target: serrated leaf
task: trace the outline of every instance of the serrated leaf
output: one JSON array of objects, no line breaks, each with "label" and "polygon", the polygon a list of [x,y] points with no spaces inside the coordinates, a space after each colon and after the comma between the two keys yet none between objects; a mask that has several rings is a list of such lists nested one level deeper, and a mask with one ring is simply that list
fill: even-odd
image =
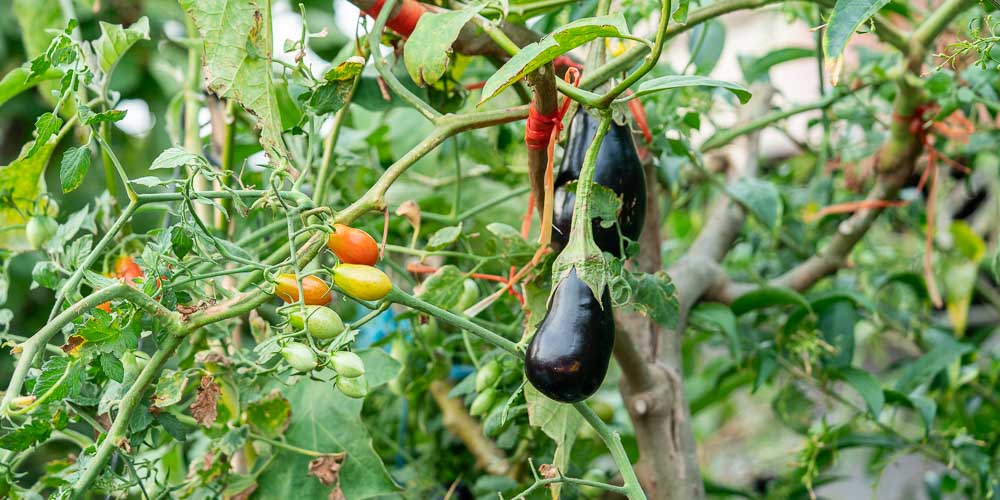
[{"label": "serrated leaf", "polygon": [[45,112],[36,119],[35,126],[35,139],[26,156],[30,158],[40,150],[44,145],[48,144],[49,140],[58,133],[63,121],[61,118],[49,112]]},{"label": "serrated leaf", "polygon": [[620,13],[608,16],[585,18],[569,23],[558,28],[538,41],[524,47],[489,78],[484,86],[479,104],[483,103],[497,95],[505,89],[536,69],[573,49],[600,37],[614,37],[619,38],[628,36],[628,29],[624,18]]},{"label": "serrated leaf", "polygon": [[[12,10],[21,28],[21,34],[25,50],[25,56],[30,60],[37,58],[46,51],[59,30],[66,28],[68,20],[59,0],[14,0]],[[56,98],[50,93],[57,88],[57,82],[47,81],[39,85],[39,93],[49,104],[55,104]],[[44,72],[51,68],[46,67],[40,70]]]},{"label": "serrated leaf", "polygon": [[68,357],[62,356],[56,356],[48,359],[42,366],[41,372],[33,389],[32,394],[40,400],[51,401],[61,399],[78,390],[80,382],[80,372],[78,363]]},{"label": "serrated leaf", "polygon": [[20,452],[28,449],[36,443],[46,440],[51,435],[52,428],[49,422],[36,418],[29,423],[15,429],[0,436],[0,449],[4,449],[16,452]]},{"label": "serrated leaf", "polygon": [[251,0],[180,0],[182,8],[195,22],[201,35],[205,51],[204,70],[208,88],[220,96],[233,99],[255,116],[260,130],[260,143],[268,154],[270,162],[277,167],[291,168],[289,156],[281,135],[282,129],[280,112],[272,79],[271,56],[272,48],[267,45],[269,26],[264,25],[265,13],[261,12],[261,3]]},{"label": "serrated leaf", "polygon": [[450,309],[457,305],[463,290],[462,283],[467,277],[454,265],[444,265],[431,275],[422,284],[415,295],[425,301],[445,309]]},{"label": "serrated leaf", "polygon": [[187,381],[187,379],[182,371],[172,371],[168,370],[161,374],[156,384],[153,403],[159,407],[164,408],[176,404],[181,400]]},{"label": "serrated leaf", "polygon": [[413,32],[408,38],[404,55],[404,63],[411,78],[418,85],[433,85],[444,75],[452,51],[451,47],[464,26],[482,9],[483,5],[472,5],[459,10],[425,14],[420,17]]},{"label": "serrated leaf", "polygon": [[793,290],[787,288],[771,287],[763,287],[747,293],[734,300],[730,307],[737,316],[739,316],[754,310],[775,306],[784,305],[789,305],[800,306],[811,312],[811,305],[803,296]]},{"label": "serrated leaf", "polygon": [[102,370],[107,377],[117,382],[122,383],[124,378],[124,367],[121,361],[116,357],[108,353],[101,354],[99,359]]},{"label": "serrated leaf", "polygon": [[880,384],[876,378],[866,371],[849,366],[845,366],[835,371],[834,375],[838,378],[844,381],[858,392],[871,412],[873,417],[877,419],[881,413],[885,400],[884,394]]},{"label": "serrated leaf", "polygon": [[183,259],[191,250],[193,248],[194,240],[191,233],[184,226],[174,226],[171,230],[171,246],[174,253],[179,259]]},{"label": "serrated leaf", "polygon": [[688,87],[713,87],[722,88],[731,92],[744,104],[751,99],[752,93],[744,87],[738,84],[695,75],[668,75],[662,77],[654,78],[641,83],[634,93],[616,99],[615,103],[621,103],[650,94],[667,90]]},{"label": "serrated leaf", "polygon": [[364,60],[356,55],[329,70],[324,74],[325,83],[319,85],[303,96],[308,96],[306,103],[319,115],[335,112],[343,106],[354,85],[354,81],[361,73],[364,67]]},{"label": "serrated leaf", "polygon": [[675,288],[669,276],[663,270],[653,274],[644,273],[631,275],[631,282],[633,307],[641,313],[649,317],[663,328],[676,328],[680,314]]},{"label": "serrated leaf", "polygon": [[873,16],[884,6],[889,3],[889,0],[837,0],[830,18],[825,29],[822,42],[825,57],[829,59],[840,57],[849,39],[861,24]]},{"label": "serrated leaf", "polygon": [[147,17],[143,16],[126,29],[120,25],[112,24],[101,21],[99,24],[101,33],[100,37],[91,44],[94,54],[97,59],[97,65],[104,74],[109,74],[127,50],[140,40],[149,40],[149,22]]},{"label": "serrated leaf", "polygon": [[451,226],[443,228],[435,232],[429,239],[426,245],[426,249],[432,251],[442,249],[449,246],[457,241],[462,231],[462,223],[460,223],[456,226]]},{"label": "serrated leaf", "polygon": [[78,188],[83,181],[89,169],[91,161],[90,150],[86,145],[77,147],[70,147],[64,152],[60,166],[60,179],[63,193],[68,193],[73,191]]},{"label": "serrated leaf", "polygon": [[113,109],[95,113],[89,109],[86,105],[81,105],[78,111],[82,122],[87,125],[93,126],[103,123],[113,123],[121,120],[126,116],[127,112],[126,110]]},{"label": "serrated leaf", "polygon": [[159,154],[149,167],[150,170],[165,169],[174,169],[192,165],[205,164],[204,158],[196,154],[177,147],[172,147]]}]

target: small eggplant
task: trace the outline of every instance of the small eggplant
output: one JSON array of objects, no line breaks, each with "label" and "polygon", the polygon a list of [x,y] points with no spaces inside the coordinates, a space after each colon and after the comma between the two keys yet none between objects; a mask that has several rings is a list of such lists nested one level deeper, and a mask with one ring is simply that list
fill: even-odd
[{"label": "small eggplant", "polygon": [[[632,240],[637,240],[643,227],[646,205],[645,176],[629,126],[612,122],[599,150],[595,165],[594,182],[615,192],[623,200],[618,220],[622,235]],[[579,178],[587,150],[595,138],[599,122],[584,110],[577,112],[571,123],[564,155],[555,179],[552,247],[558,253],[565,247],[569,237],[576,195],[566,189],[567,184]],[[617,227],[602,228],[598,219],[592,222],[594,241],[602,251],[621,256],[621,247]]]},{"label": "small eggplant", "polygon": [[526,376],[533,386],[551,399],[566,403],[574,403],[585,399],[597,391],[606,376],[615,340],[615,330],[609,290],[605,290],[600,304],[588,285],[578,278],[575,266],[557,286],[548,311],[529,345],[524,362]]}]

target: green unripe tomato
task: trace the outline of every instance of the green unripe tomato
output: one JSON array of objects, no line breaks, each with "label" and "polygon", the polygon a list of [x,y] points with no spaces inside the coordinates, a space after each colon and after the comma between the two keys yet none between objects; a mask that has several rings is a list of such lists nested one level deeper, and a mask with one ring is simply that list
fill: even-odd
[{"label": "green unripe tomato", "polygon": [[457,303],[453,309],[454,311],[461,312],[475,304],[479,298],[479,288],[473,279],[465,279],[463,282],[463,287],[462,292]]},{"label": "green unripe tomato", "polygon": [[55,234],[59,224],[51,217],[46,215],[34,215],[27,221],[25,229],[27,239],[32,248],[37,249],[41,249]]},{"label": "green unripe tomato", "polygon": [[500,364],[497,360],[494,359],[482,366],[477,372],[475,382],[477,392],[482,392],[486,389],[494,386],[499,379],[502,372]]},{"label": "green unripe tomato", "polygon": [[368,392],[368,384],[366,379],[362,374],[362,376],[351,378],[340,376],[337,378],[336,387],[346,396],[357,399],[364,398]]},{"label": "green unripe tomato", "polygon": [[362,359],[355,353],[348,351],[339,351],[331,354],[329,362],[331,366],[341,377],[352,378],[356,378],[365,374],[365,368]]},{"label": "green unripe tomato", "polygon": [[281,353],[288,363],[296,370],[302,372],[309,372],[316,368],[317,364],[317,359],[315,354],[310,347],[304,344],[295,342],[291,342],[282,348]]},{"label": "green unripe tomato", "polygon": [[[595,482],[607,482],[607,477],[605,471],[598,469],[590,469],[584,475],[582,479]],[[582,494],[589,498],[596,498],[603,494],[605,490],[596,486],[582,485],[578,485],[579,489]]]},{"label": "green unripe tomato", "polygon": [[494,402],[496,395],[496,391],[492,388],[488,388],[479,393],[470,406],[470,414],[473,416],[485,415],[491,408]]},{"label": "green unripe tomato", "polygon": [[289,316],[290,324],[297,329],[305,329],[309,335],[317,339],[324,340],[336,338],[345,331],[345,326],[342,320],[338,314],[330,308],[323,306],[305,306],[304,312],[296,308]]},{"label": "green unripe tomato", "polygon": [[149,361],[149,355],[142,351],[130,351],[124,353],[121,359],[124,370],[123,381],[127,381],[134,380]]},{"label": "green unripe tomato", "polygon": [[591,408],[604,423],[609,423],[613,420],[615,412],[614,407],[604,401],[591,399],[587,401],[587,405],[591,407]]}]

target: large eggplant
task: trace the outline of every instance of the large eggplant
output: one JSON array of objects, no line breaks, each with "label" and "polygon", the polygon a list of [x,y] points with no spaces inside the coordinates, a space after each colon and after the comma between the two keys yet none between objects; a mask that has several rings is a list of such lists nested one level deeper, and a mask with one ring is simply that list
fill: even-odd
[{"label": "large eggplant", "polygon": [[553,400],[568,403],[584,400],[598,390],[606,375],[614,346],[615,330],[609,291],[606,287],[600,304],[588,285],[578,278],[575,266],[566,277],[557,285],[546,316],[538,328],[527,350],[524,363],[526,377],[535,388]]},{"label": "large eggplant", "polygon": [[[646,205],[645,178],[631,131],[628,126],[612,122],[599,150],[595,167],[594,182],[613,191],[623,200],[618,220],[622,235],[632,240],[637,240],[643,227]],[[599,121],[581,109],[575,115],[570,126],[564,155],[555,179],[553,229],[551,245],[557,253],[565,247],[569,237],[576,195],[566,189],[568,182],[578,180],[587,150],[595,138]],[[616,227],[602,228],[597,219],[592,222],[594,240],[600,249],[620,257],[622,247]]]}]

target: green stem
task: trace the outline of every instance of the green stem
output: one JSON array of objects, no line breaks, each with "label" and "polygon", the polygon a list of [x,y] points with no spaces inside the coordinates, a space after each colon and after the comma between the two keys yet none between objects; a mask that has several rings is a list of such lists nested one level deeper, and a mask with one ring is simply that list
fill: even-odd
[{"label": "green stem", "polygon": [[625,451],[618,433],[610,429],[594,412],[585,402],[579,402],[572,405],[598,434],[609,450],[622,475],[624,485],[623,492],[629,500],[644,500],[646,497],[643,491],[629,459]]},{"label": "green stem", "polygon": [[51,322],[64,301],[67,294],[71,291],[76,289],[80,282],[84,272],[92,266],[99,256],[122,228],[127,224],[135,210],[139,207],[138,202],[132,201],[114,223],[94,247],[86,258],[57,293],[54,304],[49,316],[49,321]]},{"label": "green stem", "polygon": [[935,9],[915,30],[910,38],[909,48],[912,55],[920,54],[922,58],[931,42],[954,21],[959,14],[978,3],[974,0],[947,0]]},{"label": "green stem", "polygon": [[325,196],[328,185],[331,181],[331,170],[335,148],[344,121],[349,112],[350,105],[359,83],[360,79],[360,74],[355,79],[350,91],[346,97],[343,105],[335,114],[331,129],[324,141],[323,146],[323,153],[321,158],[320,169],[315,179],[315,191],[312,199],[315,205],[321,205],[324,201]]},{"label": "green stem", "polygon": [[79,477],[73,487],[71,498],[83,498],[89,491],[90,487],[97,478],[105,469],[105,465],[111,455],[125,440],[128,424],[133,413],[142,401],[146,389],[184,339],[179,335],[169,335],[137,377],[133,384],[122,398],[119,405],[119,410],[105,438],[101,443],[92,459],[88,461],[88,466],[81,468]]},{"label": "green stem", "polygon": [[837,92],[831,92],[818,101],[770,113],[747,123],[733,128],[723,129],[709,137],[700,147],[703,153],[722,147],[739,137],[762,129],[775,123],[795,115],[819,109],[825,109],[843,95]]},{"label": "green stem", "polygon": [[411,105],[426,118],[432,122],[436,122],[442,115],[404,86],[396,77],[389,66],[380,49],[381,36],[389,17],[396,5],[396,0],[387,0],[381,9],[374,26],[368,35],[368,43],[373,62],[378,73],[393,92]]},{"label": "green stem", "polygon": [[607,108],[611,103],[616,98],[624,92],[653,68],[658,63],[663,47],[665,41],[668,37],[667,30],[671,7],[671,0],[661,0],[661,6],[659,22],[653,47],[650,54],[647,55],[642,65],[617,85],[610,91],[598,99],[596,103],[596,107],[601,108]]},{"label": "green stem", "polygon": [[521,353],[516,343],[505,338],[474,323],[466,317],[460,316],[445,310],[406,293],[394,287],[386,297],[385,300],[405,306],[433,316],[446,323],[467,331],[519,357]]}]

